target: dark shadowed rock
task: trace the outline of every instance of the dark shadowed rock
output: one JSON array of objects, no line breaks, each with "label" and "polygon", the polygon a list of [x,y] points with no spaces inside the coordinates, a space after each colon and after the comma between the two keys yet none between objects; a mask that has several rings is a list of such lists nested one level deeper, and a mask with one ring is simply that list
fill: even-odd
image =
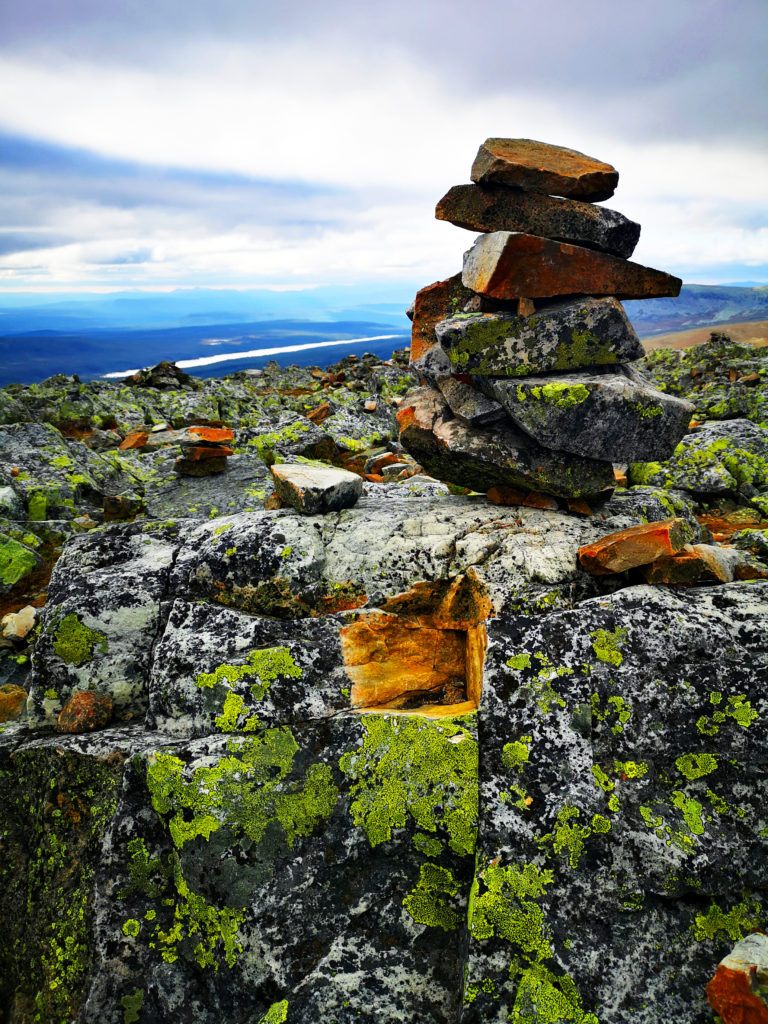
[{"label": "dark shadowed rock", "polygon": [[575,200],[563,199],[496,185],[460,185],[452,187],[436,206],[436,218],[476,232],[514,231],[527,233],[598,249],[627,259],[634,250],[640,235],[640,226],[616,211]]},{"label": "dark shadowed rock", "polygon": [[607,463],[544,449],[528,436],[509,425],[495,424],[490,431],[474,428],[454,417],[439,391],[425,387],[411,392],[406,398],[398,414],[401,442],[429,474],[439,479],[484,492],[498,486],[521,488],[567,497],[595,494],[612,488],[614,482],[612,466]]},{"label": "dark shadowed rock", "polygon": [[634,381],[622,373],[574,374],[504,380],[487,377],[478,378],[482,389],[503,406],[514,422],[544,446],[585,456],[616,462],[669,457],[687,430],[693,409],[691,404],[655,389],[638,376]]},{"label": "dark shadowed rock", "polygon": [[481,236],[465,255],[462,282],[469,289],[500,300],[507,300],[522,297],[534,298],[576,294],[611,295],[621,298],[646,298],[679,295],[682,280],[666,273],[583,247],[555,241],[531,234],[497,231]]},{"label": "dark shadowed rock", "polygon": [[437,385],[445,400],[454,414],[467,421],[468,425],[480,427],[486,426],[504,419],[505,415],[504,408],[494,399],[489,397],[471,385],[454,377],[449,377],[437,381]]},{"label": "dark shadowed rock", "polygon": [[641,358],[644,351],[620,303],[614,298],[585,298],[548,305],[528,317],[511,313],[476,313],[452,317],[437,324],[435,330],[441,346],[447,353],[454,372],[498,376],[523,376],[533,373],[574,370],[589,366],[613,365]]},{"label": "dark shadowed rock", "polygon": [[527,191],[576,198],[590,202],[602,201],[612,196],[618,182],[618,172],[609,164],[597,160],[575,150],[526,139],[489,138],[481,146],[472,166],[471,177],[474,182],[498,184],[518,187]]}]

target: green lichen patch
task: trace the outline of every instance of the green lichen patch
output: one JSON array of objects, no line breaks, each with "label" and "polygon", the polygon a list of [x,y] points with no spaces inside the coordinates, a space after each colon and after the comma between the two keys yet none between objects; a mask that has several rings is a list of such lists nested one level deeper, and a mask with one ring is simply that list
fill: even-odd
[{"label": "green lichen patch", "polygon": [[351,812],[355,824],[363,828],[372,847],[391,839],[394,829],[403,828],[410,819],[426,833],[446,832],[451,849],[460,854],[472,854],[475,848],[478,814],[478,743],[459,721],[437,721],[416,717],[370,715],[363,720],[365,735],[362,747],[341,757],[339,767],[350,778],[352,799]]},{"label": "green lichen patch", "polygon": [[56,629],[52,646],[55,653],[67,664],[77,666],[84,664],[92,659],[97,648],[103,653],[107,653],[109,646],[105,635],[86,626],[75,613],[70,613],[61,620]]},{"label": "green lichen patch", "polygon": [[7,587],[13,587],[21,580],[36,568],[38,561],[36,555],[23,544],[4,534],[0,534],[0,585]]},{"label": "green lichen patch", "polygon": [[507,1020],[516,1024],[563,1024],[568,1021],[574,1024],[600,1024],[596,1015],[583,1009],[581,997],[572,979],[567,975],[557,975],[540,964],[534,964],[522,969],[513,964],[510,974],[519,978],[514,1006]]},{"label": "green lichen patch", "polygon": [[432,927],[439,927],[446,931],[452,930],[458,927],[461,921],[461,915],[453,899],[460,890],[460,886],[449,870],[438,865],[429,862],[421,865],[419,879],[417,885],[403,900],[404,906],[414,921]]},{"label": "green lichen patch", "polygon": [[120,1004],[123,1009],[123,1024],[136,1024],[140,1019],[140,1013],[143,1005],[144,997],[144,990],[136,988],[132,994],[121,997]]},{"label": "green lichen patch", "polygon": [[764,927],[765,923],[759,904],[753,900],[746,899],[734,905],[730,910],[725,911],[713,901],[705,914],[697,914],[691,929],[696,940],[700,942],[718,939],[721,933],[725,933],[733,942],[739,941],[746,934]]},{"label": "green lichen patch", "polygon": [[621,665],[623,660],[621,649],[628,635],[628,629],[620,627],[613,631],[608,631],[601,628],[591,634],[593,651],[598,660],[617,667]]},{"label": "green lichen patch", "polygon": [[287,1020],[289,1005],[288,1000],[282,1000],[272,1004],[263,1016],[259,1020],[256,1024],[284,1024]]},{"label": "green lichen patch", "polygon": [[529,958],[537,962],[550,958],[553,954],[544,920],[543,912],[537,901],[554,879],[553,873],[547,869],[543,870],[532,864],[506,866],[490,863],[478,872],[470,899],[468,926],[473,938],[480,941],[496,936],[513,944]]},{"label": "green lichen patch", "polygon": [[708,775],[717,770],[718,766],[717,758],[713,755],[708,753],[692,753],[683,755],[676,759],[675,764],[678,771],[688,780],[694,780]]}]

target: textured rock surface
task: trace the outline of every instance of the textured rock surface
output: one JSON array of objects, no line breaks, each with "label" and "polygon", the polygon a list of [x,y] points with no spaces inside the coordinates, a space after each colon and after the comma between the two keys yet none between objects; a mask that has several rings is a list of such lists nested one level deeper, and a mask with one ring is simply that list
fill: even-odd
[{"label": "textured rock surface", "polygon": [[482,144],[472,166],[471,177],[474,182],[491,183],[518,187],[527,191],[576,198],[597,203],[612,196],[618,182],[618,173],[612,166],[574,150],[527,139],[489,138]]},{"label": "textured rock surface", "polygon": [[589,297],[548,305],[528,317],[510,313],[468,314],[443,320],[436,325],[436,334],[455,372],[485,374],[493,376],[524,376],[531,373],[572,370],[594,365],[614,365],[638,359],[643,355],[643,348],[618,300],[610,298],[596,299]]},{"label": "textured rock surface", "polygon": [[768,935],[755,933],[737,942],[732,951],[719,963],[715,977],[707,984],[707,994],[710,1004],[726,1024],[765,1024],[768,1020]]},{"label": "textured rock surface", "polygon": [[348,471],[314,466],[280,464],[271,466],[271,471],[277,493],[281,500],[305,514],[320,514],[352,507],[361,495],[363,483],[361,477]]},{"label": "textured rock surface", "polygon": [[461,274],[457,274],[452,277],[419,290],[414,301],[412,321],[411,350],[411,362],[417,362],[436,342],[434,327],[439,321],[461,310],[468,300],[472,298],[473,292],[462,284]]},{"label": "textured rock surface", "polygon": [[479,378],[480,385],[486,393],[500,403],[516,424],[544,446],[584,456],[612,461],[663,459],[669,457],[687,431],[693,408],[688,402],[656,390],[639,377],[633,379],[622,373],[575,373],[542,378],[524,377],[513,380],[500,380],[488,377]]},{"label": "textured rock surface", "polygon": [[674,518],[640,525],[606,535],[594,543],[580,548],[578,553],[580,564],[588,571],[595,574],[605,574],[621,572],[653,562],[660,557],[672,555],[679,551],[691,540],[690,527],[683,519]]},{"label": "textured rock surface", "polygon": [[469,289],[497,299],[506,300],[522,297],[537,298],[581,293],[596,296],[614,296],[618,298],[645,298],[678,295],[682,284],[681,280],[671,275],[583,247],[555,241],[530,234],[498,231],[482,235],[465,255],[462,282]]},{"label": "textured rock surface", "polygon": [[437,204],[435,217],[477,232],[512,231],[527,233],[598,249],[623,258],[630,258],[640,236],[640,226],[616,211],[582,202],[543,195],[502,186],[484,185],[459,185],[451,188]]},{"label": "textured rock surface", "polygon": [[496,401],[479,391],[470,384],[453,377],[438,380],[437,386],[452,412],[467,422],[471,426],[486,426],[505,419],[505,409]]},{"label": "textured rock surface", "polygon": [[476,429],[454,416],[438,391],[425,387],[410,393],[398,413],[401,443],[432,476],[485,493],[495,485],[541,491],[566,497],[594,494],[613,488],[612,465],[543,448],[525,434],[508,425],[494,424],[491,430]]}]

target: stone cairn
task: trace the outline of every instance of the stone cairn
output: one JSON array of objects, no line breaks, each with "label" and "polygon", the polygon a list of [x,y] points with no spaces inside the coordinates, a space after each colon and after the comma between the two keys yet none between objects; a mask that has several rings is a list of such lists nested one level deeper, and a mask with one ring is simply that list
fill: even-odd
[{"label": "stone cairn", "polygon": [[613,167],[572,150],[529,140],[492,138],[481,146],[470,173],[474,184],[453,186],[437,205],[436,218],[482,233],[464,256],[463,273],[420,290],[409,313],[412,320],[411,363],[426,384],[407,395],[398,414],[401,444],[432,476],[488,495],[500,503],[518,503],[543,493],[572,501],[610,491],[617,480],[613,464],[668,459],[685,433],[694,409],[689,403],[654,389],[630,364],[645,354],[619,300],[679,295],[680,279],[629,261],[639,237],[640,226],[615,211],[594,204],[613,196],[619,175]]}]

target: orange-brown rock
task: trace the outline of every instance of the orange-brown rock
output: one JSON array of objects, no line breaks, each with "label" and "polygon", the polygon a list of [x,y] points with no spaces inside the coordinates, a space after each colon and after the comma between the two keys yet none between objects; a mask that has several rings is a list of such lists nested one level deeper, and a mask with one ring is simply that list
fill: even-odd
[{"label": "orange-brown rock", "polygon": [[765,997],[768,990],[768,937],[761,933],[753,933],[738,942],[730,954],[721,961],[714,976],[706,987],[707,999],[724,1024],[768,1024],[768,1004]]},{"label": "orange-brown rock", "polygon": [[234,432],[228,428],[219,428],[203,426],[194,426],[189,428],[189,432],[198,436],[204,441],[212,443],[223,443],[234,439]]},{"label": "orange-brown rock", "polygon": [[8,683],[0,686],[0,723],[2,723],[13,720],[19,717],[22,713],[26,704],[28,695],[27,691],[17,685]]},{"label": "orange-brown rock", "polygon": [[366,470],[371,473],[375,474],[379,474],[384,467],[395,464],[400,460],[393,452],[387,452],[370,459],[366,464]]},{"label": "orange-brown rock", "polygon": [[486,496],[494,505],[509,506],[523,505],[526,497],[526,493],[506,486],[496,486],[489,489]]},{"label": "orange-brown rock", "polygon": [[662,521],[643,524],[610,534],[591,544],[581,547],[578,552],[579,561],[586,570],[595,575],[618,573],[653,562],[661,557],[673,554],[682,549],[691,539],[691,529],[683,519],[674,518]]},{"label": "orange-brown rock", "polygon": [[523,506],[556,511],[559,507],[558,502],[550,496],[544,495],[537,492],[530,492],[524,497]]},{"label": "orange-brown rock", "polygon": [[527,191],[578,199],[589,202],[598,202],[612,197],[618,182],[618,173],[613,166],[571,149],[527,139],[489,138],[480,147],[471,169],[471,178],[474,182],[513,186]]},{"label": "orange-brown rock", "polygon": [[438,322],[461,311],[465,303],[471,298],[473,293],[462,284],[461,274],[457,274],[452,277],[423,288],[417,293],[414,303],[414,311],[411,336],[411,362],[415,362],[437,343],[433,328]]},{"label": "orange-brown rock", "polygon": [[307,413],[307,418],[316,424],[322,423],[330,414],[330,404],[326,402]]},{"label": "orange-brown rock", "polygon": [[108,724],[111,718],[113,705],[112,698],[107,694],[94,691],[76,691],[65,704],[60,713],[57,722],[56,731],[60,733],[83,733],[103,728]]},{"label": "orange-brown rock", "polygon": [[465,630],[477,625],[492,615],[492,606],[486,590],[471,568],[467,573],[447,581],[419,581],[408,591],[388,598],[380,605],[383,611],[394,613],[416,625],[439,629],[454,629]]},{"label": "orange-brown rock", "polygon": [[498,300],[509,300],[521,297],[541,298],[572,294],[584,294],[596,297],[611,296],[621,299],[678,296],[682,283],[679,278],[602,252],[529,234],[499,231],[480,236],[464,257],[462,280],[465,287]]},{"label": "orange-brown rock", "polygon": [[579,514],[588,516],[592,516],[592,510],[588,503],[583,498],[568,499],[568,507],[570,511]]},{"label": "orange-brown rock", "polygon": [[384,483],[384,478],[381,474],[373,473],[366,473],[365,476],[365,480],[369,482],[376,483]]},{"label": "orange-brown rock", "polygon": [[139,449],[147,443],[149,436],[148,432],[139,430],[135,430],[128,433],[128,434],[119,446],[119,450],[128,450]]},{"label": "orange-brown rock", "polygon": [[276,492],[273,492],[268,495],[264,501],[264,510],[275,510],[286,507],[286,505],[278,495]]},{"label": "orange-brown rock", "polygon": [[186,448],[184,458],[191,461],[198,461],[221,457],[227,457],[233,455],[233,449],[220,445],[215,447],[197,446]]}]

